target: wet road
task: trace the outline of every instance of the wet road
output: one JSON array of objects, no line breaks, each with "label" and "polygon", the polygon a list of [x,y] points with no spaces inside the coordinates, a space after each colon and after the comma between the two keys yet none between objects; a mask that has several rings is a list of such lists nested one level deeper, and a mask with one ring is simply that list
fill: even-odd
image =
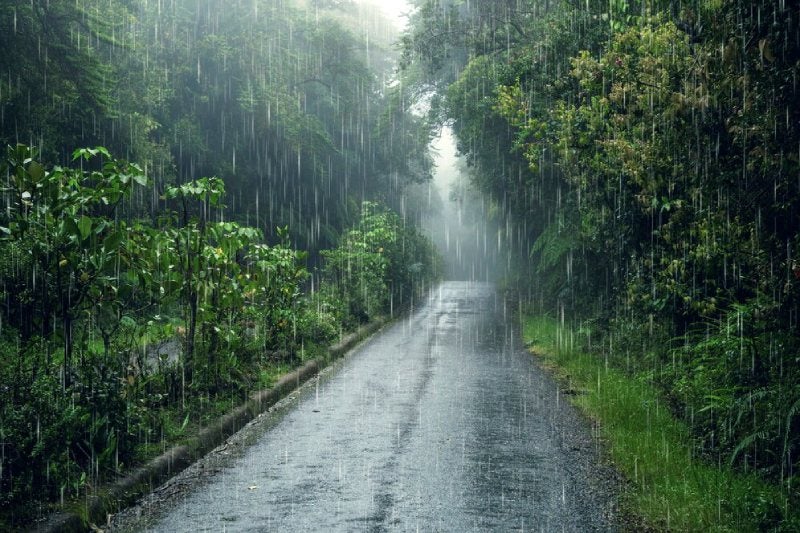
[{"label": "wet road", "polygon": [[607,530],[612,496],[596,477],[595,446],[588,429],[557,394],[556,387],[541,371],[521,346],[513,319],[490,285],[450,281],[442,285],[422,308],[387,328],[361,346],[336,369],[303,389],[294,406],[228,464],[178,499],[144,528],[151,531],[484,531],[578,531]]}]

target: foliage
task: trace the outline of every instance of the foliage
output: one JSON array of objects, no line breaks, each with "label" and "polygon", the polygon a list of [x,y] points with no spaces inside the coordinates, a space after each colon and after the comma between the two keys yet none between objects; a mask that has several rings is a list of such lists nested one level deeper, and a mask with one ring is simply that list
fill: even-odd
[{"label": "foliage", "polygon": [[222,219],[226,186],[219,178],[203,178],[165,189],[163,197],[169,208],[154,222],[126,217],[127,199],[134,186],[148,183],[139,167],[113,158],[105,148],[76,150],[73,167],[45,167],[28,146],[9,147],[2,165],[8,178],[1,194],[7,208],[0,216],[0,270],[2,274],[0,318],[0,439],[4,452],[0,466],[1,510],[11,525],[20,526],[35,510],[34,494],[46,502],[79,496],[156,450],[152,444],[177,439],[202,419],[241,399],[270,376],[311,356],[327,356],[327,348],[343,331],[406,304],[439,275],[432,243],[391,211],[367,201],[359,224],[344,235],[340,246],[326,253],[325,281],[313,294],[303,295],[307,254],[292,247],[288,227],[277,228],[275,245],[266,244],[260,230]]},{"label": "foliage", "polygon": [[[403,204],[407,188],[430,179],[432,164],[426,149],[431,133],[426,121],[410,112],[413,102],[394,79],[390,34],[377,16],[365,27],[352,2],[203,1],[135,2],[128,0],[83,0],[79,2],[0,0],[0,143],[11,146],[0,161],[0,335],[2,339],[0,437],[5,453],[0,466],[0,530],[6,515],[17,528],[36,511],[35,498],[50,501],[79,496],[189,430],[219,408],[236,402],[270,376],[312,355],[320,355],[349,325],[406,303],[436,275],[430,244],[412,229],[396,226],[378,281],[361,287],[319,284],[306,296],[310,268],[323,270],[319,249],[339,247],[357,216],[356,201],[378,198],[415,220],[419,208]],[[368,313],[348,308],[357,300],[369,303]],[[76,146],[108,146],[74,151]],[[132,164],[109,154],[124,154]]]},{"label": "foliage", "polygon": [[[41,490],[46,497],[79,491],[84,482],[76,482],[77,471],[94,480],[102,470],[115,469],[129,448],[123,435],[126,431],[125,409],[118,378],[125,363],[109,351],[108,337],[104,336],[104,350],[92,351],[87,336],[78,334],[76,325],[90,318],[122,321],[121,305],[126,302],[127,288],[120,274],[119,260],[125,253],[127,228],[117,214],[132,186],[147,183],[139,167],[112,158],[104,148],[76,150],[74,160],[84,166],[97,164],[97,170],[56,167],[49,171],[35,159],[32,149],[20,145],[8,148],[3,164],[8,177],[3,196],[8,207],[0,218],[0,247],[7,253],[3,263],[2,320],[14,340],[4,345],[6,351],[2,365],[5,401],[0,427],[5,441],[14,443],[8,467],[3,469],[2,483],[9,493],[8,505],[32,492]],[[77,346],[80,357],[74,358]]]},{"label": "foliage", "polygon": [[74,147],[99,144],[140,163],[152,180],[152,192],[131,197],[136,212],[156,217],[162,207],[159,194],[172,185],[190,182],[198,176],[219,176],[226,184],[231,201],[228,210],[231,219],[262,229],[289,225],[293,243],[312,252],[334,244],[338,236],[352,221],[348,208],[351,201],[378,198],[397,208],[407,186],[430,178],[431,166],[426,150],[430,135],[425,123],[410,112],[411,102],[399,87],[391,87],[394,52],[386,23],[364,25],[350,2],[240,2],[177,0],[167,5],[122,0],[84,0],[77,2],[4,0],[0,2],[0,72],[0,144],[35,143],[45,163],[65,162]]},{"label": "foliage", "polygon": [[800,518],[779,489],[765,482],[752,473],[741,473],[703,461],[702,450],[693,442],[690,426],[672,415],[658,388],[645,379],[634,379],[597,357],[582,351],[589,329],[564,327],[551,318],[537,315],[523,317],[524,337],[534,353],[557,371],[564,390],[574,396],[575,403],[595,421],[602,437],[608,440],[610,457],[632,483],[624,510],[637,512],[646,523],[633,526],[680,531],[794,531]]},{"label": "foliage", "polygon": [[452,120],[461,150],[472,165],[474,184],[495,201],[509,221],[504,235],[514,254],[523,290],[532,288],[533,299],[562,314],[590,321],[603,337],[610,362],[636,375],[657,381],[671,407],[685,421],[705,458],[758,474],[780,486],[789,500],[797,502],[798,390],[798,247],[800,108],[796,81],[800,67],[800,47],[796,38],[800,16],[795,3],[758,1],[636,2],[454,2],[421,0],[405,42],[405,62],[428,73],[446,96],[442,120]]},{"label": "foliage", "polygon": [[[90,171],[57,167],[48,172],[34,157],[34,153],[24,145],[8,149],[5,164],[9,179],[4,195],[9,201],[8,208],[0,220],[0,242],[11,255],[12,287],[4,287],[3,296],[9,311],[8,322],[19,329],[24,339],[55,329],[54,316],[60,320],[63,347],[64,387],[71,383],[74,320],[90,306],[109,308],[117,306],[118,275],[117,258],[123,244],[125,225],[115,218],[115,212],[133,183],[143,185],[147,182],[139,167],[112,159],[104,148],[75,151],[74,159],[87,162],[99,155],[107,158],[100,170]],[[33,269],[33,274],[16,268],[13,262],[16,257],[24,258],[24,265]]]},{"label": "foliage", "polygon": [[324,277],[337,291],[337,299],[346,303],[344,311],[345,323],[355,325],[394,311],[412,302],[414,297],[425,290],[426,282],[436,280],[440,275],[440,267],[436,253],[429,241],[414,228],[404,227],[398,216],[374,203],[363,202],[359,225],[345,234],[338,248],[322,252],[325,259]]},{"label": "foliage", "polygon": [[0,62],[0,72],[4,73],[0,86],[0,141],[2,145],[36,141],[44,158],[50,162],[56,153],[64,159],[74,146],[96,144],[100,141],[97,130],[97,118],[114,116],[117,103],[114,88],[117,80],[111,63],[118,55],[122,29],[130,20],[130,14],[121,1],[103,2],[103,16],[89,4],[41,1],[1,0],[0,5],[0,48],[3,52]]}]

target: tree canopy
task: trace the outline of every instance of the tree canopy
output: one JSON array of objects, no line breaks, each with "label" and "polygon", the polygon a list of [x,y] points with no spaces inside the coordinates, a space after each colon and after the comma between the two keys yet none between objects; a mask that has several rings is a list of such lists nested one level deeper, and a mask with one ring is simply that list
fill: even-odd
[{"label": "tree canopy", "polygon": [[510,221],[504,237],[516,251],[518,276],[543,308],[599,329],[607,337],[611,360],[660,384],[671,404],[694,428],[699,452],[778,481],[796,499],[793,478],[800,444],[798,366],[800,291],[799,245],[800,101],[797,79],[800,72],[799,11],[797,3],[735,0],[566,2],[542,0],[479,1],[420,0],[405,39],[404,57],[409,69],[427,73],[419,79],[444,97],[437,119],[451,121],[462,153],[472,166],[473,185],[496,201]]},{"label": "tree canopy", "polygon": [[142,192],[132,198],[140,212],[156,213],[165,206],[161,198],[165,187],[214,174],[225,181],[231,198],[228,210],[243,221],[269,232],[277,225],[289,224],[295,243],[312,249],[332,245],[339,232],[353,220],[361,199],[378,199],[397,206],[406,186],[431,176],[426,149],[429,133],[423,122],[408,112],[409,101],[398,96],[400,89],[393,86],[391,33],[375,11],[355,10],[351,3],[192,0],[56,2],[9,0],[0,2],[0,43],[4,51],[0,64],[0,140],[5,144],[23,143],[37,148],[46,161],[65,163],[76,147],[101,145],[131,161],[137,161],[152,179],[150,195]]},{"label": "tree canopy", "polygon": [[103,483],[186,436],[257,389],[271,386],[278,375],[308,359],[327,356],[327,347],[345,332],[411,304],[440,273],[435,249],[413,226],[421,208],[405,198],[431,176],[428,122],[410,112],[411,101],[396,78],[392,31],[375,6],[303,0],[0,0],[0,206],[0,492],[0,529],[23,528],[55,502],[85,497]]}]

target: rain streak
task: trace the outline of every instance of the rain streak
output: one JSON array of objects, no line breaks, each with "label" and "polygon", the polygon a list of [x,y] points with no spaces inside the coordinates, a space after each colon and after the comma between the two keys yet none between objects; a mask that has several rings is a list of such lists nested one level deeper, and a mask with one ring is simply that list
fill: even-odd
[{"label": "rain streak", "polygon": [[800,3],[789,0],[0,0],[0,531],[799,531],[800,357]]}]

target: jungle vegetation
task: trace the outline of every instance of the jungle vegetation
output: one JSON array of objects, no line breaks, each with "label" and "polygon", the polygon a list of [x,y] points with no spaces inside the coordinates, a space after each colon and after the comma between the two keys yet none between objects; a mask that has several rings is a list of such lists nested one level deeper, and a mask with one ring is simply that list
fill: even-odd
[{"label": "jungle vegetation", "polygon": [[590,351],[632,378],[656,385],[673,414],[690,427],[694,455],[720,467],[756,474],[783,490],[785,505],[752,504],[761,529],[797,527],[784,521],[783,511],[798,503],[797,469],[800,465],[800,254],[800,6],[790,0],[501,0],[418,0],[410,28],[404,36],[404,65],[416,80],[417,92],[432,91],[431,118],[454,128],[462,154],[471,166],[472,185],[493,201],[517,265],[506,283],[524,295],[531,309],[590,333],[586,342]]},{"label": "jungle vegetation", "polygon": [[405,199],[431,176],[427,122],[409,112],[411,103],[392,71],[396,59],[390,26],[375,9],[348,2],[248,0],[79,0],[74,2],[0,0],[0,363],[0,529],[23,528],[57,504],[80,497],[164,449],[302,361],[325,354],[326,347],[357,325],[407,307],[439,274],[438,258],[429,240],[415,229],[416,204]]}]

